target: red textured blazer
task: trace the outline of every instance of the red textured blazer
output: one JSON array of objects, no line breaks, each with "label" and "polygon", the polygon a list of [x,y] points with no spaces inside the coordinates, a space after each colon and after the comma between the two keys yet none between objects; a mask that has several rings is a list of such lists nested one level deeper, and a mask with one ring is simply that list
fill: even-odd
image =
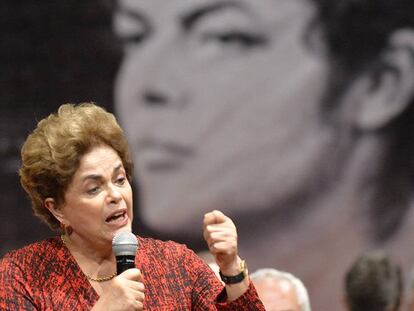
[{"label": "red textured blazer", "polygon": [[[87,310],[91,309],[99,297],[77,264],[74,258],[58,236],[25,247],[7,254],[0,262],[0,310]],[[208,266],[192,251],[178,243],[138,237],[139,247],[136,258],[136,265],[142,272],[146,290],[144,304],[145,310],[265,310],[252,283],[246,293],[231,303],[225,303],[225,292],[222,285]]]}]

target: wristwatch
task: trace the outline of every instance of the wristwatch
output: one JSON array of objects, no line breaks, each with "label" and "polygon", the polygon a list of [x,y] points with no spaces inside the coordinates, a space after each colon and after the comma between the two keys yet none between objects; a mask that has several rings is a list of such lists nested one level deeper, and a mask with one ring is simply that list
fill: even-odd
[{"label": "wristwatch", "polygon": [[220,276],[222,281],[226,284],[234,284],[239,283],[244,280],[247,275],[248,275],[248,269],[245,260],[242,260],[240,263],[240,273],[234,276],[227,276],[222,274],[220,270],[219,273]]}]

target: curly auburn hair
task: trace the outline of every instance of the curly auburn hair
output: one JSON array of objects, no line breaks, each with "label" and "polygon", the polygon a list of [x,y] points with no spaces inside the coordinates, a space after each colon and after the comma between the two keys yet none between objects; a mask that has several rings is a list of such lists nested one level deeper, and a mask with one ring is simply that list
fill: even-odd
[{"label": "curly auburn hair", "polygon": [[60,228],[60,223],[44,205],[44,199],[51,197],[59,204],[64,202],[64,194],[79,166],[81,157],[94,147],[102,145],[106,145],[114,149],[121,159],[126,171],[128,180],[131,182],[133,166],[127,141],[121,128],[112,114],[93,103],[82,103],[77,105],[67,104],[61,105],[58,111],[41,120],[35,129],[27,138],[21,150],[22,163],[19,172],[21,184],[30,197],[35,215],[48,225],[51,229],[56,230]]}]

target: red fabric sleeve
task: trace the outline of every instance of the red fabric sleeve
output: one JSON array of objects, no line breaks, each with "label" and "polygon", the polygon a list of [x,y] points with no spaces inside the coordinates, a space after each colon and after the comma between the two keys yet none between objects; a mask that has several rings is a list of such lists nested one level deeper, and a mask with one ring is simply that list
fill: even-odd
[{"label": "red fabric sleeve", "polygon": [[11,261],[5,258],[0,261],[0,310],[38,310],[31,299],[32,293],[30,293],[30,289],[25,288],[25,281],[21,269],[17,266]]},{"label": "red fabric sleeve", "polygon": [[187,268],[191,273],[193,277],[192,300],[192,304],[193,310],[252,310],[265,310],[251,281],[248,290],[241,296],[237,299],[231,302],[227,302],[225,301],[227,297],[225,289],[215,274],[205,262],[192,251],[186,248],[183,248]]}]

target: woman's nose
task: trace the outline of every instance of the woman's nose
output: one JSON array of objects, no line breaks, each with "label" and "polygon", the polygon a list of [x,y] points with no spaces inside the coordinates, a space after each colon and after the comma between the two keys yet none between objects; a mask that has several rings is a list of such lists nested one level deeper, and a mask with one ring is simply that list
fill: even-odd
[{"label": "woman's nose", "polygon": [[115,185],[112,185],[108,186],[108,191],[107,189],[108,197],[107,195],[109,203],[118,203],[122,198],[122,196],[120,192],[116,187]]}]

